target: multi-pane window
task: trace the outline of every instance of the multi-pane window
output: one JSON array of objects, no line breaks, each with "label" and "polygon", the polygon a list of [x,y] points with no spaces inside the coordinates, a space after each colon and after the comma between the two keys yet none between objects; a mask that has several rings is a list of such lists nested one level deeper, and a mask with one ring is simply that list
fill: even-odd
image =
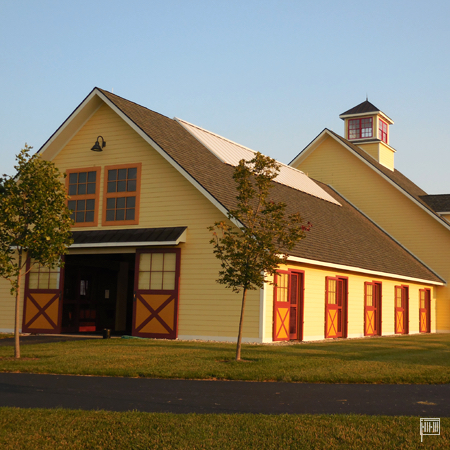
[{"label": "multi-pane window", "polygon": [[374,304],[373,291],[374,285],[370,283],[366,283],[365,286],[366,306],[373,307],[371,306],[375,306]]},{"label": "multi-pane window", "polygon": [[140,164],[138,165],[122,166],[110,167],[106,167],[106,178],[105,182],[106,186],[104,216],[103,224],[138,224],[138,218],[139,187],[140,181]]},{"label": "multi-pane window", "polygon": [[337,303],[336,294],[337,280],[332,278],[328,278],[327,281],[327,291],[328,295],[327,299],[327,303],[333,305]]},{"label": "multi-pane window", "polygon": [[289,277],[288,273],[277,273],[276,276],[276,301],[281,302],[287,302],[288,300],[288,283]]},{"label": "multi-pane window", "polygon": [[29,274],[29,280],[28,289],[58,289],[60,280],[60,268],[56,267],[52,269],[33,262]]},{"label": "multi-pane window", "polygon": [[386,123],[380,119],[379,122],[379,139],[384,142],[387,143],[388,127],[387,123]]},{"label": "multi-pane window", "polygon": [[368,138],[373,136],[373,132],[372,117],[368,118],[356,119],[349,120],[348,125],[348,139],[350,140],[355,139]]},{"label": "multi-pane window", "polygon": [[95,226],[97,222],[98,192],[99,168],[90,168],[84,169],[69,170],[67,178],[67,191],[69,195],[68,207],[71,211],[71,217],[74,221],[76,226]]},{"label": "multi-pane window", "polygon": [[176,253],[172,252],[157,252],[153,253],[141,253],[139,261],[138,290],[174,290],[176,287]]}]

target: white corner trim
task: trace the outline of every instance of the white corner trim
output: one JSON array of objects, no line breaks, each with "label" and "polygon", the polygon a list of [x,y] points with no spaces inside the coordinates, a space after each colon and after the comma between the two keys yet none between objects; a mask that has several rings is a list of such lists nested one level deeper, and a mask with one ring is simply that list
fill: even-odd
[{"label": "white corner trim", "polygon": [[376,276],[396,279],[401,280],[412,281],[430,285],[443,286],[446,284],[442,282],[436,282],[417,278],[394,274],[371,270],[357,267],[338,264],[314,260],[292,256],[288,256],[288,261],[296,262],[330,268],[349,271],[362,273]]},{"label": "white corner trim", "polygon": [[265,330],[265,313],[266,309],[265,298],[266,291],[265,286],[266,288],[266,283],[264,283],[263,288],[260,288],[260,296],[259,327],[259,339],[263,342],[264,342]]}]

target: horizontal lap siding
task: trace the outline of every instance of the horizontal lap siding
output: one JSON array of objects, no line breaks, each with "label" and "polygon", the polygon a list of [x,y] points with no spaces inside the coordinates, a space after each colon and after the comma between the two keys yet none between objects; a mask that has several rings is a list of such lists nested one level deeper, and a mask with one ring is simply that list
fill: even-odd
[{"label": "horizontal lap siding", "polygon": [[[0,332],[11,332],[14,330],[15,316],[15,298],[10,292],[11,287],[11,283],[4,278],[0,278]],[[23,276],[21,280],[20,310],[20,317],[22,317],[23,306],[24,296],[24,284],[25,276]],[[20,329],[22,326],[22,320],[20,320]]]},{"label": "horizontal lap siding", "polygon": [[[304,328],[303,335],[305,340],[324,339],[325,319],[325,277],[348,277],[348,337],[364,337],[364,282],[380,281],[382,285],[382,335],[391,335],[395,333],[394,324],[394,313],[395,285],[408,285],[410,298],[409,305],[409,330],[411,334],[419,332],[419,289],[431,288],[431,331],[436,333],[436,289],[428,285],[413,283],[381,277],[375,278],[366,275],[349,272],[323,268],[318,268],[311,265],[300,265],[290,264],[281,268],[284,270],[291,269],[304,271]],[[272,341],[273,305],[273,286],[267,286],[264,340]]]},{"label": "horizontal lap siding", "polygon": [[[389,233],[403,245],[446,280],[450,281],[450,230],[447,229],[393,186],[332,138],[328,137],[297,167],[311,177],[330,185]],[[437,327],[438,331],[450,331],[450,290],[448,286],[438,287],[437,295],[438,321]]]},{"label": "horizontal lap siding", "polygon": [[[166,227],[187,226],[187,242],[179,245],[181,249],[181,269],[178,334],[188,336],[237,336],[240,313],[241,295],[234,293],[215,282],[221,265],[212,252],[213,248],[209,241],[212,237],[207,228],[216,221],[225,220],[224,215],[202,194],[194,187],[107,106],[102,106],[57,156],[54,161],[61,170],[94,166],[98,165],[102,166],[100,185],[100,193],[103,194],[104,166],[142,162],[140,213],[139,224],[129,228]],[[248,295],[244,324],[244,337],[257,340],[259,336],[259,291],[251,291]],[[97,153],[89,151],[98,135],[102,135],[107,142],[103,152]],[[102,195],[100,195],[99,223],[101,225]],[[98,229],[101,227],[85,227],[80,230]],[[125,228],[123,226],[113,227],[109,226],[103,229]]]}]

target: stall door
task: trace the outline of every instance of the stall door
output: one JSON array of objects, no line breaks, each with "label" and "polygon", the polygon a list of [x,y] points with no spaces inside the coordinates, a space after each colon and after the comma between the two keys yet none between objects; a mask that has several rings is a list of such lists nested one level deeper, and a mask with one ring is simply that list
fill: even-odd
[{"label": "stall door", "polygon": [[327,338],[337,338],[346,337],[346,324],[347,292],[347,279],[326,277],[326,287],[325,336]]},{"label": "stall door", "polygon": [[419,290],[420,299],[419,312],[420,328],[420,332],[425,333],[430,333],[430,290]]},{"label": "stall door", "polygon": [[303,336],[303,272],[289,271],[289,301],[290,305],[289,324],[289,336],[290,340],[302,340]]},{"label": "stall door", "polygon": [[180,249],[139,250],[136,255],[135,286],[135,291],[133,311],[133,327],[132,334],[136,336],[156,338],[177,339],[177,327],[180,265]]},{"label": "stall door", "polygon": [[381,283],[377,283],[365,283],[365,336],[381,335]]},{"label": "stall door", "polygon": [[274,286],[274,306],[273,337],[274,341],[280,341],[289,340],[290,333],[289,329],[290,323],[290,313],[289,290],[288,288],[289,284],[289,273],[284,271],[278,271],[275,276],[275,280],[276,286]]},{"label": "stall door", "polygon": [[395,286],[395,334],[408,334],[408,286]]},{"label": "stall door", "polygon": [[29,271],[26,276],[23,320],[22,331],[28,333],[39,333],[58,334],[61,330],[61,321],[62,299],[63,284],[64,276],[62,268],[56,268],[52,269],[36,264],[30,264],[30,260],[27,267]]}]

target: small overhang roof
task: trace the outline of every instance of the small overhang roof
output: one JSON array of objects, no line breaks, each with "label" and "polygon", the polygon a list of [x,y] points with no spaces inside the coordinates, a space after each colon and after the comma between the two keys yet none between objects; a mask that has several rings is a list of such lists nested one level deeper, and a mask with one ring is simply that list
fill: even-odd
[{"label": "small overhang roof", "polygon": [[72,233],[74,241],[70,248],[101,247],[118,247],[170,245],[177,245],[181,242],[186,242],[186,233],[187,227],[166,227],[162,228],[146,228],[126,229],[104,230],[75,231]]}]

